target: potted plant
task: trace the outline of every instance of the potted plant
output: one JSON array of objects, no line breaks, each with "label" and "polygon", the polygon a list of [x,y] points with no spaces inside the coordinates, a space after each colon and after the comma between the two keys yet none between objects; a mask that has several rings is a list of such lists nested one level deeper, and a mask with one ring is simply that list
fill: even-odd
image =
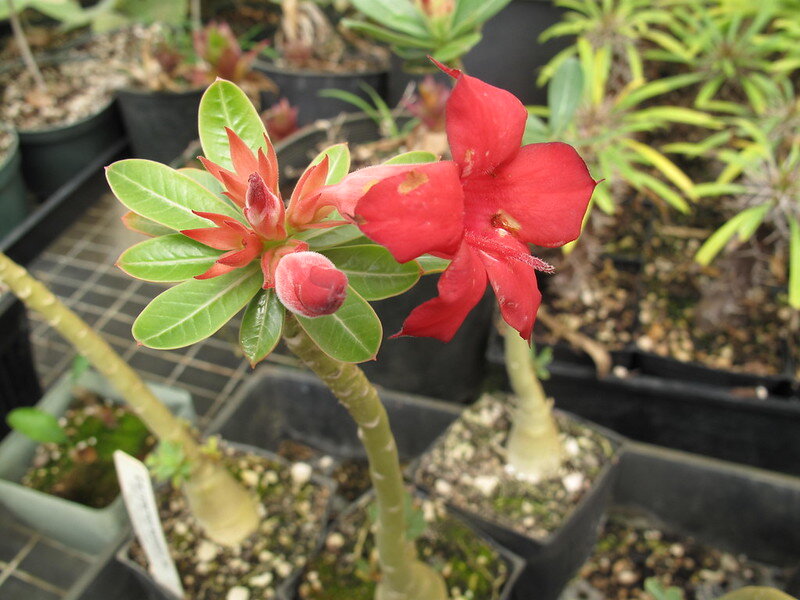
[{"label": "potted plant", "polygon": [[0,237],[4,236],[12,229],[22,221],[27,213],[27,198],[21,168],[21,159],[18,136],[13,129],[6,127],[0,127],[0,207],[3,225],[0,229]]},{"label": "potted plant", "polygon": [[275,56],[271,61],[259,60],[256,68],[267,75],[278,87],[278,95],[297,108],[297,120],[300,125],[306,125],[318,119],[329,118],[339,114],[344,108],[343,103],[321,101],[318,96],[319,91],[330,88],[340,89],[367,98],[360,85],[366,84],[385,96],[387,75],[385,50],[377,46],[365,44],[351,36],[342,35],[323,9],[325,4],[309,0],[279,0],[281,14],[279,30],[275,37]]},{"label": "potted plant", "polygon": [[133,86],[118,91],[122,114],[135,156],[168,162],[180,155],[195,138],[197,111],[204,88],[217,77],[224,77],[239,82],[258,101],[260,94],[272,88],[270,81],[252,69],[254,60],[266,42],[257,45],[245,53],[226,23],[210,23],[204,28],[191,31],[179,28],[167,28],[158,24],[142,29],[136,29],[137,45],[135,50],[136,62],[125,67],[132,74]]},{"label": "potted plant", "polygon": [[[46,198],[91,160],[121,137],[121,129],[113,105],[113,88],[121,84],[121,78],[108,71],[100,81],[94,81],[100,67],[99,63],[89,60],[79,61],[52,61],[41,70],[34,59],[27,42],[16,12],[16,4],[11,0],[0,11],[0,18],[10,18],[15,41],[23,58],[24,69],[14,66],[0,74],[4,81],[3,120],[12,123],[19,132],[23,173],[28,187],[41,199]],[[93,80],[92,86],[86,83],[89,79]]]}]

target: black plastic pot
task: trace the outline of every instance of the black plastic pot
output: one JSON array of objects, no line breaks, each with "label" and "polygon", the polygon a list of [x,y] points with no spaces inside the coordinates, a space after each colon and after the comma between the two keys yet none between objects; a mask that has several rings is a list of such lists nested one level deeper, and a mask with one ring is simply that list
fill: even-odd
[{"label": "black plastic pot", "polygon": [[[224,439],[276,451],[283,440],[291,440],[301,442],[339,459],[365,458],[363,446],[357,435],[357,427],[347,411],[317,377],[305,371],[265,365],[261,366],[237,396],[227,403],[207,429],[209,434],[220,434]],[[422,453],[447,427],[460,414],[460,410],[453,405],[422,397],[380,389],[381,399],[387,411],[401,460],[412,460]]]},{"label": "black plastic pot", "polygon": [[72,179],[75,175],[123,137],[122,127],[115,103],[111,102],[97,113],[76,123],[66,126],[33,131],[19,131],[23,176],[28,187],[40,200],[44,200]]},{"label": "black plastic pot", "polygon": [[[496,522],[487,516],[467,511],[448,503],[449,508],[499,544],[521,557],[525,562],[525,567],[516,584],[512,598],[516,600],[556,600],[564,587],[590,555],[596,542],[599,528],[610,500],[617,473],[620,455],[624,440],[618,435],[572,415],[565,415],[602,434],[610,440],[616,451],[597,476],[592,487],[581,499],[559,528],[543,539],[533,539]],[[420,477],[415,477],[416,484],[420,485]]]},{"label": "black plastic pot", "polygon": [[669,528],[735,554],[744,553],[751,559],[781,567],[796,567],[800,562],[800,479],[726,462],[644,444],[628,444],[622,457],[614,497],[615,504],[644,510]]},{"label": "black plastic pot", "polygon": [[396,107],[412,83],[417,84],[423,80],[426,76],[431,75],[438,82],[446,85],[451,86],[453,81],[451,77],[433,66],[429,69],[422,71],[415,71],[411,72],[404,69],[404,60],[394,54],[390,57],[390,66],[388,78],[388,82],[387,101],[390,107]]},{"label": "black plastic pot", "polygon": [[298,125],[306,125],[318,119],[326,119],[334,117],[343,112],[351,112],[357,109],[353,105],[336,99],[319,97],[319,92],[326,89],[337,89],[352,93],[371,103],[367,93],[361,87],[362,83],[373,87],[381,97],[386,97],[388,72],[385,68],[355,73],[326,73],[310,71],[298,71],[282,68],[264,61],[256,61],[254,68],[258,71],[267,75],[280,88],[277,95],[264,94],[262,104],[265,108],[280,98],[287,98],[290,104],[298,109]]},{"label": "black plastic pot", "polygon": [[[372,303],[383,324],[384,339],[376,361],[361,364],[372,381],[391,389],[462,403],[477,399],[485,374],[485,356],[493,315],[494,300],[490,291],[468,317],[452,341],[445,345],[437,340],[422,338],[409,338],[387,339],[400,330],[403,322],[414,307],[435,296],[438,276],[425,277],[410,290],[399,296]],[[318,145],[328,140],[329,128],[320,125],[306,128],[277,145],[276,150],[284,181],[292,179],[284,174],[287,168],[296,173],[302,171],[319,151]],[[378,126],[373,120],[361,114],[346,116],[341,122],[339,141],[347,141],[354,145],[377,140],[381,138]]]},{"label": "black plastic pot", "polygon": [[[14,140],[8,156],[0,165],[0,240],[26,217],[27,212],[26,191],[21,169],[21,156],[18,137],[12,130],[8,130],[14,135]],[[1,126],[0,130],[6,130]]]},{"label": "black plastic pot", "polygon": [[568,38],[558,38],[542,44],[538,43],[538,37],[545,29],[561,20],[563,9],[549,0],[514,0],[484,25],[482,39],[464,58],[465,69],[470,74],[491,84],[511,92],[526,104],[546,104],[546,88],[537,88],[536,81],[540,68],[570,43]]},{"label": "black plastic pot", "polygon": [[168,164],[185,151],[188,145],[197,138],[197,123],[199,104],[205,89],[190,90],[185,92],[156,92],[143,90],[126,89],[116,92],[124,124],[133,153],[137,157]]},{"label": "black plastic pot", "polygon": [[[122,545],[116,553],[116,559],[133,573],[148,600],[182,600],[157,582],[148,571],[130,557],[130,549],[134,540]],[[291,600],[301,569],[296,569],[296,571],[284,580],[275,590],[274,600]],[[239,443],[232,443],[228,439],[229,445],[244,452],[256,454],[281,463],[287,463],[284,459],[262,448]],[[331,499],[335,490],[335,483],[329,479],[312,473],[312,480],[319,486],[328,488],[331,492]],[[324,532],[320,531],[317,545],[314,552],[318,550],[324,540]],[[323,526],[329,521],[328,513],[321,519]],[[329,511],[331,503],[326,507]]]}]

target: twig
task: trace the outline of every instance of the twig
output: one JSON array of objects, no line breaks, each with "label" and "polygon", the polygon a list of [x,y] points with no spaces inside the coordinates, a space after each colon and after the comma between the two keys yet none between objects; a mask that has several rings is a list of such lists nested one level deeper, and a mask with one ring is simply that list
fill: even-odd
[{"label": "twig", "polygon": [[537,319],[545,325],[557,338],[561,338],[567,340],[570,344],[583,350],[590,356],[595,364],[598,377],[602,378],[609,374],[612,365],[612,361],[610,353],[603,345],[591,339],[566,325],[558,319],[550,314],[544,307],[540,307],[538,312]]},{"label": "twig", "polygon": [[24,63],[27,69],[33,78],[36,85],[40,91],[47,92],[47,87],[42,74],[35,60],[22,28],[13,0],[7,0],[10,12],[9,16],[14,37],[19,49]]}]

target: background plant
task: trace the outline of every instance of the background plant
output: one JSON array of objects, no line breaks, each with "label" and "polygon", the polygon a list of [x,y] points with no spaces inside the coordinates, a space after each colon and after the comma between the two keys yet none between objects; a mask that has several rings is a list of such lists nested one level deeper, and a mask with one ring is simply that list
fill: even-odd
[{"label": "background plant", "polygon": [[379,41],[388,43],[396,54],[404,60],[408,70],[432,70],[426,56],[431,56],[437,60],[459,65],[463,56],[481,40],[480,29],[485,22],[507,5],[510,0],[351,0],[352,5],[363,15],[364,19],[344,19],[344,25],[353,30],[370,36]]}]

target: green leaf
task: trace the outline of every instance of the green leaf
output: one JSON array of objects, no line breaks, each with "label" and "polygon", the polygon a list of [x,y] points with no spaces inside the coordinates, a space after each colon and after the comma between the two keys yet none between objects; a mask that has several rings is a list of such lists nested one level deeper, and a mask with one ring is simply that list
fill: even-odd
[{"label": "green leaf", "polygon": [[789,264],[789,304],[795,309],[800,309],[800,223],[794,218],[790,218],[790,241]]},{"label": "green leaf", "polygon": [[258,265],[254,263],[244,268],[235,270],[224,275],[204,280],[193,279],[180,284],[160,294],[146,307],[133,324],[133,337],[145,346],[157,349],[172,349],[186,346],[206,338],[213,334],[242,309],[261,288],[263,277]]},{"label": "green leaf", "polygon": [[769,203],[746,209],[734,216],[712,234],[703,244],[695,255],[695,260],[702,265],[708,265],[724,247],[737,232],[741,239],[747,239],[757,228],[765,217],[770,207]]},{"label": "green leaf", "polygon": [[572,120],[581,100],[584,85],[582,68],[579,61],[574,58],[568,58],[558,69],[548,87],[548,104],[550,112],[549,124],[554,137],[558,137]]},{"label": "green leaf", "polygon": [[183,281],[201,274],[211,267],[223,252],[209,247],[178,233],[174,233],[142,241],[126,250],[117,261],[117,266],[133,277],[147,281],[162,282],[174,282]]},{"label": "green leaf", "polygon": [[283,325],[285,310],[273,289],[265,290],[261,289],[248,304],[242,319],[239,338],[242,349],[253,367],[271,353],[280,339]]},{"label": "green leaf", "polygon": [[456,8],[453,19],[452,35],[456,36],[474,28],[478,28],[486,21],[492,17],[509,4],[510,0],[461,0],[456,3]]},{"label": "green leaf", "polygon": [[213,226],[209,220],[196,215],[191,211],[208,212],[222,214],[243,222],[243,215],[214,193],[196,182],[190,177],[162,164],[142,159],[126,159],[112,164],[107,168],[106,175],[111,189],[120,202],[134,212],[150,220],[175,230],[180,230]]},{"label": "green leaf", "polygon": [[225,190],[221,182],[214,177],[211,173],[202,169],[185,167],[178,169],[179,172],[186,175],[207,189],[220,196]]},{"label": "green leaf", "polygon": [[361,245],[330,249],[323,252],[337,267],[347,275],[349,285],[359,293],[366,300],[380,300],[401,294],[415,285],[420,276],[419,266],[413,261],[402,264],[397,262],[386,248],[375,245]]},{"label": "green leaf", "polygon": [[449,267],[451,261],[446,259],[441,258],[426,254],[416,259],[416,261],[422,270],[423,275],[441,273]]},{"label": "green leaf", "polygon": [[402,47],[417,48],[428,51],[436,46],[436,42],[432,38],[423,36],[419,37],[398,33],[386,28],[373,25],[369,23],[348,19],[343,19],[342,22],[346,27],[355,31],[371,36],[377,40]]},{"label": "green leaf", "polygon": [[68,439],[63,429],[54,415],[33,407],[22,407],[12,410],[6,417],[7,424],[13,429],[35,441],[42,443],[64,443]]},{"label": "green leaf", "polygon": [[435,59],[445,63],[458,59],[464,55],[472,48],[481,41],[482,36],[479,32],[470,33],[451,41],[444,45],[436,49],[432,54]]},{"label": "green leaf", "polygon": [[418,150],[402,153],[387,160],[382,163],[388,165],[395,164],[418,164],[436,162],[438,158],[435,154],[427,151]]},{"label": "green leaf", "polygon": [[228,170],[232,168],[229,145],[225,127],[230,128],[242,139],[249,148],[255,151],[259,148],[267,149],[264,137],[267,131],[257,111],[243,91],[233,83],[223,80],[217,80],[205,92],[200,103],[198,121],[200,139],[205,157]]},{"label": "green leaf", "polygon": [[318,154],[311,163],[311,165],[318,165],[326,155],[329,161],[328,173],[325,184],[332,185],[340,182],[349,172],[351,161],[351,157],[347,143],[341,143],[329,147]]},{"label": "green leaf", "polygon": [[[351,0],[352,5],[361,13],[373,20],[384,25],[389,28],[401,31],[412,36],[423,36],[429,34],[423,16],[412,3],[405,0]],[[346,20],[345,26],[350,27],[350,21]]]},{"label": "green leaf", "polygon": [[355,363],[374,359],[379,349],[382,337],[382,326],[380,320],[371,307],[356,291],[349,287],[345,302],[335,314],[312,318],[296,315],[297,320],[306,332],[325,353],[342,362]]},{"label": "green leaf", "polygon": [[90,361],[84,356],[78,353],[73,359],[70,370],[70,376],[73,384],[76,384],[82,375],[90,369],[91,365]]},{"label": "green leaf", "polygon": [[[320,250],[342,245],[362,237],[362,233],[357,226],[349,224],[326,229],[309,229],[294,235],[295,239],[299,239],[305,241],[309,244],[309,248],[315,250]],[[336,218],[341,218],[338,214]]]},{"label": "green leaf", "polygon": [[795,598],[783,592],[773,588],[753,586],[747,586],[737,590],[726,594],[717,600],[796,600]]},{"label": "green leaf", "polygon": [[159,224],[133,212],[129,211],[122,218],[125,227],[132,231],[152,237],[173,234],[175,230]]}]

